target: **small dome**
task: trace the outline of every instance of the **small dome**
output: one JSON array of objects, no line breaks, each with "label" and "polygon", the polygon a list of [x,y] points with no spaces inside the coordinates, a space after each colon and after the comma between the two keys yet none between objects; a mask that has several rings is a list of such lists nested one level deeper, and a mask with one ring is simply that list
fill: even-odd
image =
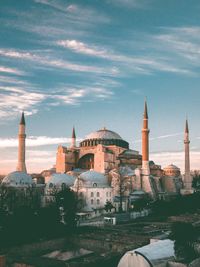
[{"label": "small dome", "polygon": [[62,186],[64,183],[67,186],[73,186],[75,179],[75,177],[71,175],[66,174],[54,173],[50,178],[47,184],[47,186],[50,186],[51,188],[51,185]]},{"label": "small dome", "polygon": [[104,174],[91,170],[90,171],[82,172],[84,173],[80,174],[80,179],[84,181],[82,182],[86,185],[84,186],[93,187],[108,187],[108,182],[107,178]]},{"label": "small dome", "polygon": [[122,140],[122,138],[116,133],[112,131],[106,129],[106,128],[102,128],[104,129],[101,129],[95,132],[90,133],[87,137],[86,135],[86,139],[115,139]]},{"label": "small dome", "polygon": [[164,173],[164,175],[169,176],[179,176],[180,174],[180,168],[179,168],[176,166],[172,164],[169,165],[163,169]]},{"label": "small dome", "polygon": [[32,177],[26,173],[25,172],[15,171],[10,173],[2,180],[2,184],[7,185],[5,186],[20,187],[26,187],[32,185],[33,183]]},{"label": "small dome", "polygon": [[164,171],[166,169],[177,170],[181,170],[175,165],[171,164],[169,165],[164,168]]}]

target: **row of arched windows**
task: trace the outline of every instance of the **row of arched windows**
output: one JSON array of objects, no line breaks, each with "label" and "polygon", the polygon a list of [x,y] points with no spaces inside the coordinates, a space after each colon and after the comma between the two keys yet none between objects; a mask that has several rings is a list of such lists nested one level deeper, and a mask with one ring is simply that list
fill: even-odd
[{"label": "row of arched windows", "polygon": [[81,147],[96,146],[99,144],[106,145],[114,145],[126,148],[129,148],[129,146],[127,142],[123,140],[117,139],[109,139],[111,140],[105,139],[87,139],[89,140],[85,140],[82,142],[80,144]]}]

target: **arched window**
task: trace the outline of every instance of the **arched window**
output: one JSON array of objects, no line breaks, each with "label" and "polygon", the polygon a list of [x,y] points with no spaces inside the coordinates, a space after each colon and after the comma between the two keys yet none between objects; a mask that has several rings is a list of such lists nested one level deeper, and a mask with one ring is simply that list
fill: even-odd
[{"label": "arched window", "polygon": [[84,169],[92,169],[92,168],[94,165],[94,154],[90,153],[88,154],[87,154],[80,158],[78,163],[78,167]]},{"label": "arched window", "polygon": [[97,200],[97,205],[101,204],[100,203],[100,200],[98,198]]},{"label": "arched window", "polygon": [[97,183],[93,183],[93,187],[97,187]]},{"label": "arched window", "polygon": [[91,193],[91,197],[94,197],[94,193],[92,191]]},{"label": "arched window", "polygon": [[49,188],[53,188],[53,183],[50,183],[49,186]]},{"label": "arched window", "polygon": [[97,193],[97,197],[100,197],[100,193],[98,191]]}]

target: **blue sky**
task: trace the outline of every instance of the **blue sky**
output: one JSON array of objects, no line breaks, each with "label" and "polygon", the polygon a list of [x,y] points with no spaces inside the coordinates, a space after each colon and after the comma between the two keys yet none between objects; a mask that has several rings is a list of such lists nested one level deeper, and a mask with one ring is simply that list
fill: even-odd
[{"label": "blue sky", "polygon": [[199,123],[200,107],[200,2],[196,0],[89,0],[76,1],[54,0],[0,0],[0,115],[0,172],[6,172],[16,169],[17,147],[16,140],[20,113],[23,109],[26,113],[27,131],[27,166],[29,171],[39,171],[52,166],[55,162],[56,148],[59,143],[68,145],[73,125],[75,125],[78,138],[81,139],[89,133],[105,126],[117,132],[130,143],[131,148],[141,151],[141,129],[144,98],[147,97],[149,110],[149,121],[151,132],[151,142],[150,146],[151,158],[160,164],[165,165],[172,163],[176,164],[182,168],[184,163],[183,144],[183,133],[186,113],[189,119],[191,142],[191,167],[199,170],[200,154],[200,128]]}]

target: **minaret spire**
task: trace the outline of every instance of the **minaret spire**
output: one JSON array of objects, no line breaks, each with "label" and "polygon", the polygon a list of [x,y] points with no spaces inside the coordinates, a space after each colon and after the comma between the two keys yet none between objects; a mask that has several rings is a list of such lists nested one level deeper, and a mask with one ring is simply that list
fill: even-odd
[{"label": "minaret spire", "polygon": [[25,141],[26,137],[25,130],[25,119],[24,112],[22,112],[21,118],[19,126],[18,141],[18,160],[17,171],[26,172],[25,155]]},{"label": "minaret spire", "polygon": [[144,109],[143,119],[142,138],[142,170],[141,185],[142,189],[147,193],[151,195],[153,195],[153,191],[152,191],[150,174],[149,159],[149,133],[150,131],[148,127],[148,115],[147,102],[145,98]]},{"label": "minaret spire", "polygon": [[145,169],[149,169],[149,134],[150,130],[148,128],[148,116],[147,105],[147,101],[145,100],[144,110],[143,119],[142,139],[142,168]]},{"label": "minaret spire", "polygon": [[145,98],[144,114],[144,118],[147,119],[148,119],[148,115],[147,102]]},{"label": "minaret spire", "polygon": [[185,133],[188,133],[189,134],[188,119],[187,118],[186,120],[185,129]]},{"label": "minaret spire", "polygon": [[185,150],[185,169],[184,182],[184,186],[186,190],[191,190],[192,188],[192,178],[190,172],[190,150],[189,146],[190,142],[189,137],[189,132],[188,119],[186,119],[185,128],[184,140]]},{"label": "minaret spire", "polygon": [[73,127],[72,132],[71,144],[71,148],[75,148],[76,146],[76,138],[75,127]]}]

